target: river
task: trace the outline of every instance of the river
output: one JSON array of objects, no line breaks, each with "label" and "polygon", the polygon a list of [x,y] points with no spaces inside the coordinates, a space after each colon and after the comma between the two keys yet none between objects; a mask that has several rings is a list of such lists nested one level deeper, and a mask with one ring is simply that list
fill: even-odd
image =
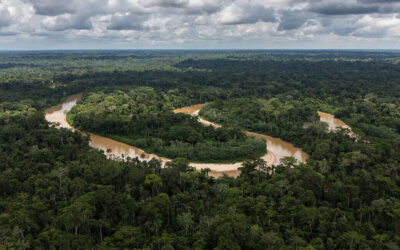
[{"label": "river", "polygon": [[[93,147],[104,151],[104,152],[108,158],[115,158],[132,157],[130,158],[140,157],[146,160],[150,160],[153,158],[159,158],[165,163],[168,159],[152,154],[148,154],[144,151],[140,149],[118,141],[102,136],[91,133],[82,133],[86,135],[90,135],[90,145]],[[62,103],[56,106],[51,107],[45,111],[45,119],[50,122],[59,123],[59,127],[67,128],[72,130],[76,130],[66,121],[66,114],[76,105],[77,101],[82,98],[82,93],[79,94],[71,95]]]},{"label": "river", "polygon": [[328,130],[330,131],[334,131],[338,129],[339,128],[347,129],[349,130],[347,134],[348,136],[358,139],[356,134],[352,132],[351,127],[349,126],[341,120],[339,119],[334,117],[334,115],[327,113],[319,111],[318,112],[319,117],[320,115],[320,120],[327,123],[328,125]]},{"label": "river", "polygon": [[[132,158],[139,157],[144,160],[149,160],[153,158],[161,159],[163,165],[171,159],[158,156],[154,154],[148,154],[141,149],[109,138],[91,133],[83,133],[90,136],[90,145],[93,147],[104,151],[105,155],[109,158],[122,158],[130,157]],[[287,156],[291,156],[295,158],[300,162],[305,162],[308,157],[308,155],[299,148],[290,143],[284,141],[278,138],[246,131],[246,135],[265,139],[267,144],[268,151],[262,158],[270,165],[279,163],[280,159]],[[56,106],[51,107],[45,111],[45,117],[47,121],[54,123],[58,123],[60,127],[76,130],[66,121],[66,115],[76,104],[82,97],[82,93],[79,94],[71,95],[62,103]],[[210,176],[219,177],[225,174],[236,178],[241,172],[237,169],[243,165],[240,161],[236,163],[223,164],[211,163],[191,163],[190,165],[198,171],[205,168],[208,168],[212,171],[208,172]],[[204,104],[201,104],[174,110],[175,113],[184,113],[196,116]],[[199,122],[205,125],[211,125],[218,128],[220,125],[199,118]],[[327,120],[328,124],[335,124],[335,121]],[[328,119],[330,116],[324,116],[324,119]],[[322,117],[321,115],[321,120],[324,121]],[[337,119],[332,117],[332,119]]]},{"label": "river", "polygon": [[[292,156],[300,162],[305,162],[308,156],[301,148],[296,147],[292,144],[287,142],[280,139],[265,135],[252,132],[246,131],[246,135],[264,139],[267,145],[267,153],[262,158],[270,165],[274,164],[277,165],[283,157]],[[204,104],[195,105],[174,110],[175,113],[182,113],[189,114],[194,116],[198,116],[199,111],[203,108]],[[207,126],[211,125],[214,127],[220,127],[220,125],[205,120],[199,117],[199,122]],[[222,166],[227,164],[212,164],[213,166],[221,168]],[[240,168],[241,163],[238,163]]]}]

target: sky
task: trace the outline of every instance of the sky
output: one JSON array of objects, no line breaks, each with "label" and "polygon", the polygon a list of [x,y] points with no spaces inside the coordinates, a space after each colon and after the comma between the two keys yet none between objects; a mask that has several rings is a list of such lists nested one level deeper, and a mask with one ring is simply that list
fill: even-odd
[{"label": "sky", "polygon": [[0,50],[38,50],[61,49],[400,49],[400,0],[0,0]]}]

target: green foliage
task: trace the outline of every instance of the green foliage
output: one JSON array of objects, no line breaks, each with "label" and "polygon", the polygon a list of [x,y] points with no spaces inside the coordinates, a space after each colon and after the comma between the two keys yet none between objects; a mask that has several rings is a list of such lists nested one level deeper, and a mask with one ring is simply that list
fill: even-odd
[{"label": "green foliage", "polygon": [[88,131],[104,135],[144,149],[148,152],[171,158],[183,157],[192,161],[205,162],[232,162],[247,159],[253,159],[264,154],[266,150],[265,142],[259,139],[246,137],[242,131],[234,127],[226,127],[218,128],[206,127],[199,123],[196,118],[189,115],[172,113],[172,107],[185,98],[146,87],[130,89],[129,92],[117,91],[109,93],[99,93],[91,94],[86,97],[68,113],[67,120],[72,120],[75,126],[84,131]]},{"label": "green foliage", "polygon": [[[11,249],[350,249],[397,249],[400,244],[399,109],[399,52],[305,51],[269,51],[176,52],[172,51],[150,52],[122,52],[81,52],[77,53],[51,52],[1,53],[0,76],[0,249]],[[190,117],[171,114],[171,108],[212,101],[204,111],[213,119],[283,138],[300,146],[310,154],[309,162],[295,166],[288,159],[280,166],[268,167],[269,172],[258,169],[264,164],[258,160],[245,163],[238,178],[223,177],[216,179],[208,177],[207,171],[197,172],[190,168],[186,159],[176,159],[162,169],[158,161],[141,162],[138,158],[113,162],[88,145],[88,140],[79,133],[49,127],[43,116],[43,108],[59,102],[68,95],[84,90],[93,91],[91,102],[96,103],[82,122],[89,118],[103,125],[95,129],[125,129],[131,120],[130,114],[144,114],[135,121],[146,121],[138,132],[152,134],[152,139],[128,137],[145,145],[160,145],[167,138],[179,137],[181,132],[188,133],[180,138],[190,145],[199,138],[230,138],[242,135],[236,131],[216,130],[204,127]],[[342,132],[327,133],[314,112],[318,109],[329,111],[340,117],[368,142],[352,140]],[[156,122],[167,122],[159,129],[152,129]],[[160,117],[150,115],[161,111],[168,114]],[[111,116],[110,122],[121,121],[117,124],[100,121]],[[90,98],[88,94],[82,105]]]},{"label": "green foliage", "polygon": [[[280,96],[268,100],[251,98],[237,98],[224,101],[221,100],[209,103],[200,111],[200,115],[206,119],[221,124],[233,124],[251,131],[257,132],[268,135],[281,138],[299,145],[305,144],[304,141],[309,141],[306,137],[308,133],[314,134],[319,133],[325,133],[324,128],[320,123],[317,115],[318,105],[316,100],[310,99],[305,99],[304,101],[294,100],[289,96]],[[305,129],[308,130],[306,134]]]}]

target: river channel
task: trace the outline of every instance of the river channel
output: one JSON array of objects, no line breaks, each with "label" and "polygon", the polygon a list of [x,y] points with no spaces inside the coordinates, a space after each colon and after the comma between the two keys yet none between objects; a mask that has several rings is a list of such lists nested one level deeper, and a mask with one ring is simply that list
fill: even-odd
[{"label": "river channel", "polygon": [[[149,160],[153,158],[161,159],[163,165],[170,160],[170,159],[147,153],[141,149],[112,139],[91,133],[82,133],[90,136],[90,145],[95,148],[102,150],[108,158],[125,158],[130,157],[132,158],[139,157],[143,160]],[[262,158],[270,165],[279,163],[280,159],[287,156],[291,156],[295,158],[300,162],[305,162],[309,156],[299,148],[281,139],[246,131],[246,135],[265,139],[268,151]],[[82,97],[82,93],[69,96],[63,103],[45,110],[45,116],[46,120],[53,123],[58,123],[60,127],[76,130],[66,121],[66,115],[76,104]],[[236,163],[227,163],[223,164],[215,163],[191,163],[190,165],[198,171],[205,168],[208,168],[212,171],[208,172],[210,176],[219,177],[225,174],[236,178],[241,172],[237,169],[242,165],[241,161]],[[348,126],[341,121],[326,113],[318,112],[322,120],[328,123],[330,128],[332,128]],[[174,110],[175,113],[184,113],[197,116],[204,104],[200,104]],[[199,122],[205,125],[211,125],[218,128],[220,125],[199,118]]]}]

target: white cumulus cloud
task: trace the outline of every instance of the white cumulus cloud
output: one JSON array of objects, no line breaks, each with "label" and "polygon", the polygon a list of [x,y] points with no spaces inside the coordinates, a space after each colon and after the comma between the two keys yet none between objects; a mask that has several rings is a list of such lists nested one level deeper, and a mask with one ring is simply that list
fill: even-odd
[{"label": "white cumulus cloud", "polygon": [[65,47],[72,43],[76,48],[76,41],[83,41],[87,44],[97,46],[133,48],[150,46],[155,44],[159,47],[206,47],[228,48],[232,47],[267,48],[301,46],[306,43],[333,46],[343,43],[353,37],[370,45],[374,43],[380,44],[380,40],[389,41],[392,46],[398,43],[400,36],[400,0],[232,0],[30,0],[0,0],[0,49],[6,46],[30,46],[33,42],[43,46],[61,44]]}]

